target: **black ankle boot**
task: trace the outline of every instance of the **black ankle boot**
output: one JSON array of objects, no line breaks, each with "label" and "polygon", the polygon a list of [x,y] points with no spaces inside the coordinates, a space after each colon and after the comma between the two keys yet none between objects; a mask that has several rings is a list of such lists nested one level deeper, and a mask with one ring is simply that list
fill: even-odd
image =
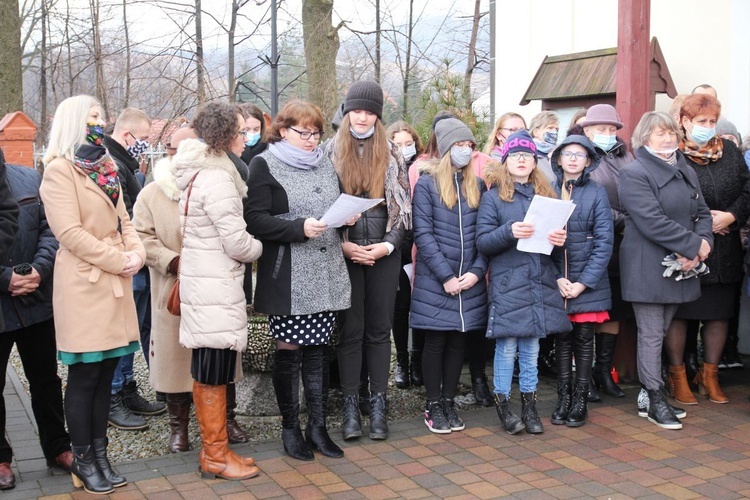
[{"label": "black ankle boot", "polygon": [[596,334],[596,362],[593,369],[592,378],[597,390],[604,394],[618,398],[624,397],[625,393],[621,389],[613,380],[611,374],[613,358],[617,340],[617,335],[606,333]]},{"label": "black ankle boot", "polygon": [[585,424],[587,417],[587,397],[589,390],[588,385],[578,385],[577,383],[573,394],[571,408],[565,423],[568,427],[579,427]]},{"label": "black ankle boot", "polygon": [[411,371],[411,384],[416,387],[424,386],[424,382],[422,370],[422,351],[414,350],[411,353],[410,369]]},{"label": "black ankle boot", "polygon": [[320,450],[323,455],[335,458],[343,457],[344,453],[333,441],[328,434],[326,422],[328,397],[328,362],[326,354],[326,345],[308,346],[302,348],[302,378],[308,410],[308,421],[305,434],[308,445],[314,449]]},{"label": "black ankle boot", "polygon": [[343,421],[342,428],[343,439],[347,440],[360,437],[362,435],[360,411],[358,405],[358,395],[348,395],[344,397]]},{"label": "black ankle boot", "polygon": [[96,464],[104,476],[115,488],[127,485],[127,479],[124,477],[116,473],[112,468],[107,456],[108,439],[106,437],[92,440],[92,445]]},{"label": "black ankle boot", "polygon": [[498,416],[506,432],[510,434],[516,434],[525,428],[524,424],[521,420],[511,409],[509,399],[505,395],[494,393],[494,399]]},{"label": "black ankle boot", "polygon": [[537,393],[535,392],[531,392],[527,393],[521,393],[522,407],[522,414],[521,419],[526,429],[527,433],[534,434],[539,434],[544,432],[543,425],[536,409]]},{"label": "black ankle boot", "polygon": [[685,352],[684,359],[687,381],[692,382],[698,373],[700,367],[698,361],[698,357],[696,352]]},{"label": "black ankle boot", "polygon": [[669,405],[663,391],[659,390],[647,390],[649,400],[648,409],[648,420],[660,427],[666,429],[682,429],[682,424]]},{"label": "black ankle boot", "polygon": [[403,389],[410,387],[409,358],[409,356],[407,352],[397,353],[397,361],[395,369],[394,380],[396,387]]},{"label": "black ankle boot", "polygon": [[571,384],[566,381],[562,382],[558,380],[557,387],[558,403],[552,414],[551,419],[552,424],[559,425],[564,425],[567,421],[570,410],[572,400],[571,389]]},{"label": "black ankle boot", "polygon": [[277,349],[275,353],[275,359],[272,376],[274,388],[282,419],[282,438],[284,449],[292,458],[308,461],[314,458],[312,450],[303,437],[299,423],[299,387],[301,354],[300,350]]},{"label": "black ankle boot", "polygon": [[370,429],[369,438],[375,440],[384,440],[388,438],[389,431],[387,419],[387,412],[388,414],[387,403],[385,393],[377,393],[372,395],[370,402],[371,409],[370,416]]},{"label": "black ankle boot", "polygon": [[489,407],[493,405],[492,394],[489,389],[486,374],[484,373],[471,374],[472,384],[472,390],[477,404],[484,407]]},{"label": "black ankle boot", "polygon": [[114,488],[112,484],[103,474],[96,464],[92,446],[72,446],[71,450],[75,456],[71,466],[71,473],[74,487],[79,488],[83,487],[85,491],[94,494],[107,494],[113,492]]},{"label": "black ankle boot", "polygon": [[589,391],[587,397],[587,401],[590,402],[600,402],[603,400],[602,399],[595,387],[594,384],[590,384],[589,387]]}]

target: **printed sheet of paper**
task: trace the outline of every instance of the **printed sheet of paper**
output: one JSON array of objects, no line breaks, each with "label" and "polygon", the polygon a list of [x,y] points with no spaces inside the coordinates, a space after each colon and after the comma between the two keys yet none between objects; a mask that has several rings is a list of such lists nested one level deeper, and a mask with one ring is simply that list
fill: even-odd
[{"label": "printed sheet of paper", "polygon": [[525,217],[523,222],[531,222],[534,226],[534,234],[530,238],[518,240],[517,249],[520,251],[550,255],[554,247],[548,240],[548,236],[551,231],[563,229],[575,208],[575,204],[571,201],[567,201],[540,196],[534,196]]},{"label": "printed sheet of paper", "polygon": [[414,268],[412,263],[409,263],[405,265],[404,264],[403,269],[407,275],[411,283],[412,280],[413,282],[413,274]]},{"label": "printed sheet of paper", "polygon": [[346,221],[359,214],[366,211],[385,200],[382,198],[372,199],[359,197],[346,194],[341,194],[339,197],[321,218],[320,221],[326,223],[329,228],[337,228],[344,225]]}]

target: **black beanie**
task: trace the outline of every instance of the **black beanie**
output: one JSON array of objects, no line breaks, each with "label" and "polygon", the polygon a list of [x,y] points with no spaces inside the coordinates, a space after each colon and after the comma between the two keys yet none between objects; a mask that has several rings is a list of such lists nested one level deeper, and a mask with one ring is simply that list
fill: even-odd
[{"label": "black beanie", "polygon": [[381,87],[377,82],[371,81],[359,81],[354,83],[349,87],[343,107],[343,113],[345,114],[355,110],[363,110],[368,111],[376,115],[380,119],[382,119],[383,103],[383,91]]}]

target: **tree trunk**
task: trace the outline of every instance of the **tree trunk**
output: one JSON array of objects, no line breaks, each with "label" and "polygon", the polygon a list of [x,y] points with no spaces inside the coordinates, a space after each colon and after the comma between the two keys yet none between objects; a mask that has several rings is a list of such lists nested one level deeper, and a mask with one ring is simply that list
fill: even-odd
[{"label": "tree trunk", "polygon": [[466,104],[467,108],[470,108],[473,102],[471,91],[471,83],[472,77],[476,64],[476,47],[478,32],[480,17],[480,0],[475,0],[475,7],[471,34],[469,48],[466,71],[464,77],[464,94],[467,101]]},{"label": "tree trunk", "polygon": [[10,112],[23,110],[23,91],[22,68],[21,39],[21,30],[18,0],[3,0],[0,4],[0,52],[2,56],[0,60],[0,118]]},{"label": "tree trunk", "polygon": [[235,101],[235,89],[236,85],[235,76],[235,35],[237,20],[237,16],[239,8],[239,0],[232,0],[230,25],[228,31],[228,82],[228,99],[231,103]]},{"label": "tree trunk", "polygon": [[123,12],[123,19],[125,43],[126,57],[125,79],[124,100],[123,108],[129,107],[129,102],[131,82],[131,51],[127,18],[127,0],[122,0]]},{"label": "tree trunk", "polygon": [[107,97],[107,92],[104,74],[104,61],[99,26],[99,0],[89,0],[91,16],[93,40],[93,52],[96,80],[96,96],[102,106],[105,116],[110,117],[109,109]]},{"label": "tree trunk", "polygon": [[331,119],[338,104],[337,89],[336,59],[339,47],[338,29],[332,26],[332,18],[333,0],[303,0],[302,13],[304,44],[308,81],[309,97],[310,101],[320,106],[324,115],[325,131],[327,135],[333,133],[330,125]]},{"label": "tree trunk", "polygon": [[201,0],[195,0],[195,42],[196,46],[195,50],[196,60],[197,94],[199,103],[204,103],[206,100],[205,84],[204,69],[204,58],[202,32],[202,11]]},{"label": "tree trunk", "polygon": [[408,95],[410,82],[411,62],[412,34],[413,36],[413,6],[414,0],[410,0],[409,5],[408,37],[406,51],[404,76],[403,85],[403,111],[402,115],[404,120],[409,121],[408,102]]},{"label": "tree trunk", "polygon": [[375,0],[376,16],[376,30],[375,34],[376,38],[376,46],[375,69],[375,79],[380,85],[381,79],[381,25],[380,4],[380,0]]},{"label": "tree trunk", "polygon": [[48,12],[47,0],[41,0],[41,42],[40,65],[40,90],[39,88],[41,109],[37,139],[37,143],[40,145],[46,141],[47,135],[47,116],[48,112],[47,105],[48,98],[47,75],[47,59],[48,55],[47,42]]}]

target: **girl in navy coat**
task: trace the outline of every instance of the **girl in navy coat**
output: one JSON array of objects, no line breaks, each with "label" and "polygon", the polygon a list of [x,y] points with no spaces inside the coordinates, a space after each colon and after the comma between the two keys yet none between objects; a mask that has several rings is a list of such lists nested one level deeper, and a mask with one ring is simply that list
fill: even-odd
[{"label": "girl in navy coat", "polygon": [[[557,259],[559,274],[557,281],[560,293],[564,299],[569,318],[573,325],[573,331],[559,334],[555,340],[558,404],[551,417],[552,424],[578,427],[585,424],[587,416],[587,402],[593,362],[595,325],[608,321],[611,304],[611,293],[607,271],[613,248],[614,226],[606,190],[589,178],[592,172],[598,167],[599,159],[594,146],[584,135],[570,135],[553,153],[551,159],[552,168],[558,179],[555,189],[562,199],[571,200],[575,203],[575,209],[567,224],[567,240],[562,258]],[[575,389],[571,387],[573,354],[576,362],[576,374]]]},{"label": "girl in navy coat", "polygon": [[[494,370],[495,401],[498,415],[506,431],[512,435],[526,428],[528,433],[542,433],[543,427],[535,407],[538,378],[537,365],[540,338],[545,338],[548,334],[565,332],[571,329],[556,281],[557,270],[551,257],[544,254],[517,251],[518,240],[531,237],[534,232],[533,224],[522,222],[534,195],[556,198],[554,191],[542,173],[536,169],[536,148],[533,140],[524,130],[510,135],[503,149],[502,163],[485,170],[485,179],[493,187],[482,196],[477,221],[477,247],[481,253],[490,258],[489,312],[487,337],[496,339]],[[519,382],[522,400],[522,416],[520,420],[510,408],[509,401],[515,353],[519,353]],[[567,233],[563,230],[549,232],[548,239],[551,244],[558,247],[564,245]]]},{"label": "girl in navy coat", "polygon": [[464,430],[464,424],[455,411],[454,400],[463,362],[466,333],[485,330],[487,323],[487,302],[485,276],[487,269],[487,259],[476,250],[475,237],[477,212],[482,194],[486,191],[484,182],[475,176],[472,169],[472,152],[476,143],[471,130],[458,119],[449,118],[439,121],[435,129],[440,160],[428,162],[415,187],[413,201],[413,218],[415,241],[418,249],[411,309],[411,325],[415,332],[423,331],[425,340],[422,367],[427,398],[424,422],[433,433],[447,433]]}]

